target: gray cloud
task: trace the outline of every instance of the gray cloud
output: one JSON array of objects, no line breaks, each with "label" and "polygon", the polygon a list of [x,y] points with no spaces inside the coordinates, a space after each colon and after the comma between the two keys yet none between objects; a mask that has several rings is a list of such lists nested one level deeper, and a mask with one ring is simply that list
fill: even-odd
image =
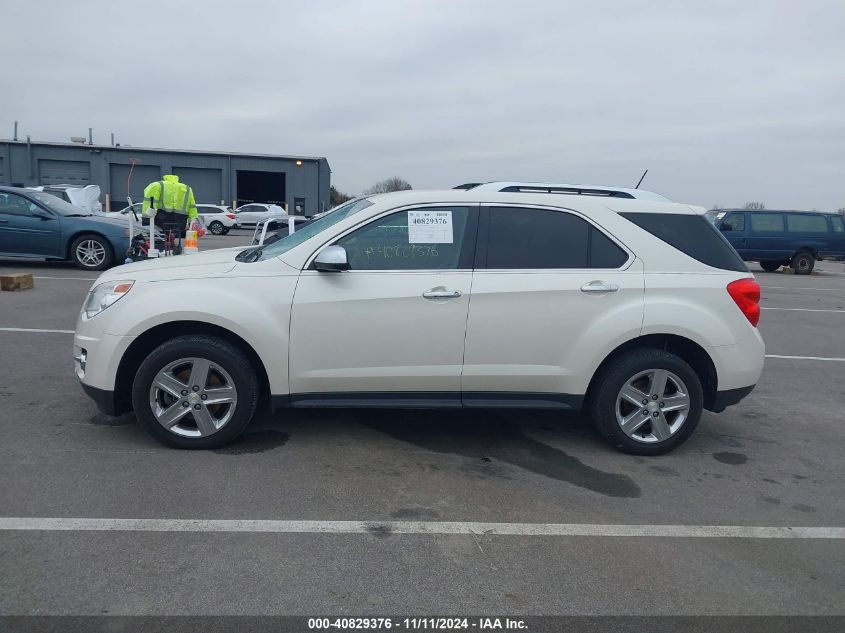
[{"label": "gray cloud", "polygon": [[234,2],[39,2],[4,0],[0,12],[4,29],[0,54],[10,72],[0,98],[0,135],[7,136],[15,119],[37,140],[64,140],[93,126],[101,143],[114,131],[120,141],[133,145],[328,156],[337,187],[355,194],[385,176],[400,175],[418,187],[449,187],[468,180],[521,179],[632,185],[646,166],[651,170],[645,185],[675,199],[706,205],[762,200],[770,207],[834,209],[845,205],[845,42],[841,36],[845,5],[841,0],[710,2],[470,2],[375,0],[360,3],[244,1]]}]

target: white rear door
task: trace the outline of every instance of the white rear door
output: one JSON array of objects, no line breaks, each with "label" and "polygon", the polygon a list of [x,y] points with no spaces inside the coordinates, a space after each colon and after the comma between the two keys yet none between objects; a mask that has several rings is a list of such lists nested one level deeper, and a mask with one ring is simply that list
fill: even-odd
[{"label": "white rear door", "polygon": [[477,208],[439,206],[390,212],[332,242],[345,248],[351,270],[344,272],[302,271],[292,306],[290,346],[290,388],[294,402],[308,400],[320,403],[327,399],[349,398],[361,402],[371,398],[374,404],[404,401],[460,406],[460,379],[472,275],[471,265],[474,246]]},{"label": "white rear door", "polygon": [[643,264],[586,219],[565,210],[513,207],[482,208],[477,260],[468,319],[462,386],[465,406],[500,404],[497,400],[526,400],[536,404],[577,406],[592,375],[595,360],[640,329],[643,316]]}]

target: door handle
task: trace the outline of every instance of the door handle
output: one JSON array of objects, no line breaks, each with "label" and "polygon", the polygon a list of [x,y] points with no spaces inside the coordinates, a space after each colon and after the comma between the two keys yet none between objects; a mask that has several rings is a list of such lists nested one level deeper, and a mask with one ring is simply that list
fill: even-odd
[{"label": "door handle", "polygon": [[582,292],[589,293],[605,293],[616,292],[620,289],[618,285],[598,280],[594,280],[585,284],[580,288]]},{"label": "door handle", "polygon": [[450,290],[440,287],[438,288],[433,288],[422,293],[423,298],[430,299],[436,299],[438,298],[442,299],[457,298],[462,296],[461,292],[454,290]]}]

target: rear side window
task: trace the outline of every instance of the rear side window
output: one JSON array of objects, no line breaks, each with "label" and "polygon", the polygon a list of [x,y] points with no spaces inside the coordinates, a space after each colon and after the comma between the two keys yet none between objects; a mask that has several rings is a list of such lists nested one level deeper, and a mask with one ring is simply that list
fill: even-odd
[{"label": "rear side window", "polygon": [[680,251],[704,264],[716,268],[741,272],[747,272],[747,268],[742,260],[727,240],[712,223],[703,216],[659,213],[620,213],[620,215]]},{"label": "rear side window", "polygon": [[491,207],[489,211],[486,269],[558,269],[619,268],[627,261],[628,255],[603,233],[578,216],[561,211],[543,209]]},{"label": "rear side window", "polygon": [[784,232],[783,215],[778,213],[751,213],[750,218],[751,228],[753,232]]},{"label": "rear side window", "polygon": [[845,222],[843,222],[843,218],[839,216],[831,216],[831,222],[833,229],[834,233],[845,233]]},{"label": "rear side window", "polygon": [[825,233],[829,232],[826,218],[820,215],[800,214],[786,214],[787,232],[804,233]]}]

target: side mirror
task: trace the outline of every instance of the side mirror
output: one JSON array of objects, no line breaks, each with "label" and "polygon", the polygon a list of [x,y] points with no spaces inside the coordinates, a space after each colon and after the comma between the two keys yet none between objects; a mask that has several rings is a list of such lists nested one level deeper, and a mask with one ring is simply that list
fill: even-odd
[{"label": "side mirror", "polygon": [[338,272],[345,271],[350,269],[347,259],[347,255],[346,251],[343,247],[336,245],[332,245],[324,248],[318,253],[313,263],[314,269],[323,272]]},{"label": "side mirror", "polygon": [[33,206],[31,213],[34,217],[36,217],[47,220],[53,219],[53,215],[43,209],[39,207]]}]

